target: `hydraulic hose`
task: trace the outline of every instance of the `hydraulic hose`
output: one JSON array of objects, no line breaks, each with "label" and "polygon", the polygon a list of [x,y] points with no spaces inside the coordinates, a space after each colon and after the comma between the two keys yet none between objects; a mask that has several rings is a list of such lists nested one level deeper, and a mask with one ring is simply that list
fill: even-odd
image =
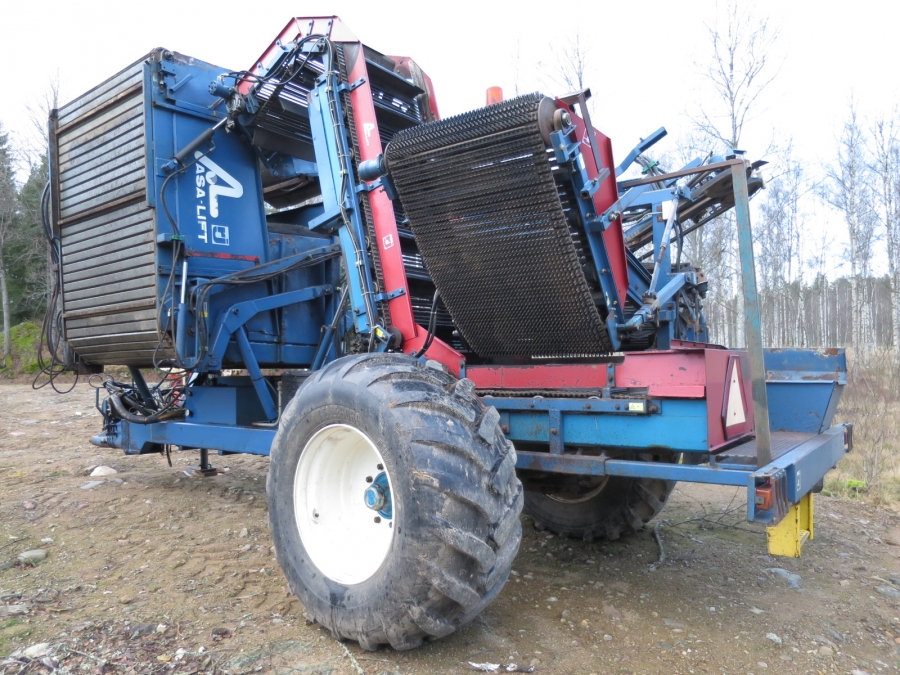
[{"label": "hydraulic hose", "polygon": [[148,416],[137,415],[127,410],[121,399],[121,394],[117,393],[111,395],[108,399],[117,416],[121,419],[132,423],[141,424],[148,424],[175,419],[184,418],[187,409],[181,408],[158,413]]}]

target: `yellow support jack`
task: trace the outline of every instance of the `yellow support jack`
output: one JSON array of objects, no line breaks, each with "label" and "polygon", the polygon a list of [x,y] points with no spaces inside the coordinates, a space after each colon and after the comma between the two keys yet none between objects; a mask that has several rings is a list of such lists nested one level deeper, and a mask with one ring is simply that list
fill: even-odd
[{"label": "yellow support jack", "polygon": [[809,493],[801,499],[799,503],[791,506],[786,515],[778,525],[766,528],[767,532],[768,551],[771,556],[800,557],[802,547],[807,539],[812,540],[814,536],[814,515],[813,494]]}]

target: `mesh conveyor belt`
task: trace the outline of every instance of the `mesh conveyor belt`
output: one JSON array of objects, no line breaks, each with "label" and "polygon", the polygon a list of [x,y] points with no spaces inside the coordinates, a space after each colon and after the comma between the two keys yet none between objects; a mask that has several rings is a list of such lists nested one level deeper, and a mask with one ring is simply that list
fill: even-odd
[{"label": "mesh conveyor belt", "polygon": [[481,356],[589,356],[612,351],[606,327],[594,303],[562,208],[539,124],[540,95],[529,95],[459,116],[398,132],[387,149],[388,166],[426,265],[455,323],[470,346]]}]

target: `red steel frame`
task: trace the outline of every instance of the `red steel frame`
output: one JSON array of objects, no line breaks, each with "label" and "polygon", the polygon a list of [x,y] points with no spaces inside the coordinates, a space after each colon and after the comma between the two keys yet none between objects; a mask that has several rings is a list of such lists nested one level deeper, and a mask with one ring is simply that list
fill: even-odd
[{"label": "red steel frame", "polygon": [[[671,351],[628,352],[623,363],[614,367],[614,381],[610,382],[606,364],[495,366],[466,366],[463,355],[439,339],[434,339],[427,356],[440,362],[456,375],[465,374],[478,388],[520,390],[551,389],[596,389],[606,387],[647,388],[649,396],[659,398],[706,399],[708,412],[708,443],[711,451],[723,448],[754,432],[751,379],[747,354],[696,343],[674,343]],[[324,17],[298,17],[291,20],[276,39],[283,45],[309,34],[328,34],[333,41],[360,46],[344,51],[349,82],[363,81],[350,95],[361,161],[377,158],[383,150],[377,130],[377,124],[362,44],[337,16]],[[403,352],[410,353],[422,348],[428,332],[414,321],[392,202],[381,187],[367,194],[371,209],[385,288],[389,293],[403,288],[404,293],[388,301],[391,323],[403,334]],[[729,364],[737,358],[741,367],[743,392],[747,421],[742,430],[731,429],[728,439],[720,412],[725,404],[726,386],[729,381]],[[603,234],[620,300],[624,301],[628,285],[627,263],[621,222],[618,218]],[[611,140],[594,128],[594,137],[601,161],[611,172],[593,198],[597,213],[603,212],[618,199]],[[400,74],[425,84],[429,101],[429,118],[439,119],[438,109],[430,78],[408,57],[391,56]],[[282,52],[274,41],[258,60],[255,68],[261,71]],[[590,145],[584,121],[569,108],[579,137],[585,145]],[[582,153],[589,178],[599,174],[591,151]],[[242,92],[250,88],[250,83],[246,81],[239,86]],[[557,100],[558,107],[569,107]]]}]

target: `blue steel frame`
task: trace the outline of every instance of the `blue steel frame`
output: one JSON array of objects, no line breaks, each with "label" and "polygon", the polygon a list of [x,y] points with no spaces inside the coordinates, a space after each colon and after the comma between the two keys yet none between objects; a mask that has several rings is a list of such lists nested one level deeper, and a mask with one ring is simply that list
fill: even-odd
[{"label": "blue steel frame", "polygon": [[[281,271],[314,255],[341,251],[336,239],[267,232],[262,183],[255,152],[239,133],[225,131],[225,102],[209,92],[208,81],[229,71],[174,52],[155,50],[144,66],[144,122],[146,155],[147,203],[155,209],[158,312],[173,334],[177,365],[200,372],[213,372],[239,364],[258,374],[262,368],[311,363],[322,346],[319,325],[337,310],[331,289],[339,280],[336,264],[288,272],[278,279],[237,287],[223,283],[249,270],[257,274]],[[277,409],[267,388],[259,387],[261,403],[271,420],[277,417]],[[212,340],[206,350],[200,347],[198,325],[207,323]],[[207,291],[208,302],[194,307],[191,300],[201,287]]]},{"label": "blue steel frame", "polygon": [[[346,126],[341,93],[358,87],[362,82],[347,84],[341,82],[329,50],[321,48],[322,42],[312,39],[307,46],[309,51],[321,54],[324,70],[309,93],[308,114],[316,161],[312,162],[276,153],[263,157],[263,161],[273,174],[285,179],[300,175],[318,176],[321,188],[322,212],[308,223],[310,230],[336,231],[339,240],[347,274],[350,314],[355,330],[362,335],[374,334],[377,350],[382,351],[386,348],[389,335],[383,330],[381,319],[376,313],[373,262],[365,247],[367,233],[356,194],[359,190],[372,189],[364,184],[355,184],[348,158],[352,157],[350,135]],[[278,71],[292,50],[289,45],[279,45],[282,50],[257,76]],[[260,107],[253,89],[245,97],[250,112],[246,121],[252,120],[252,114]],[[217,81],[210,86],[221,95],[230,96],[234,90]]]},{"label": "blue steel frame", "polygon": [[[485,397],[484,402],[498,409],[502,429],[513,442],[546,444],[548,452],[520,451],[517,466],[519,470],[581,475],[643,477],[748,487],[748,519],[773,523],[809,491],[851,446],[848,427],[830,427],[846,367],[839,354],[825,364],[836,377],[824,381],[829,393],[816,392],[815,410],[798,411],[796,395],[790,408],[793,415],[772,414],[777,430],[805,431],[809,439],[771,462],[766,378],[754,274],[745,161],[736,158],[731,162],[744,285],[759,463],[752,467],[718,462],[713,456],[707,466],[629,460],[628,454],[661,450],[707,459],[707,400],[701,399],[651,398],[637,392],[623,398],[551,398]],[[588,179],[578,148],[565,129],[551,135],[559,163],[568,167],[609,312],[610,336],[652,321],[672,324],[677,317],[668,304],[680,290],[697,281],[692,273],[672,272],[668,248],[673,216],[662,221],[661,203],[692,199],[690,189],[662,176],[665,189],[653,189],[649,184],[632,187],[605,214],[594,214],[591,198],[601,183]],[[379,349],[386,348],[387,337],[375,312],[373,261],[361,244],[367,237],[356,194],[362,187],[354,184],[345,161],[351,154],[339,93],[356,85],[343,85],[330,67],[325,53],[325,70],[311,92],[309,110],[317,163],[301,162],[280,171],[316,173],[323,187],[322,211],[308,226],[333,234],[331,248],[339,241],[348,281],[349,320],[361,335],[374,334]],[[339,327],[344,298],[338,301],[332,284],[323,283],[254,298],[237,295],[214,317],[208,354],[193,353],[198,370],[215,371],[223,367],[226,351],[236,348],[267,420],[276,420],[279,411],[260,367],[260,345],[251,342],[247,325],[256,317],[273,310],[329,297],[330,324],[315,346],[306,346],[302,362],[318,366],[328,361],[331,335]],[[119,420],[113,434],[116,443],[131,455],[157,451],[163,445],[216,450],[222,453],[269,454],[276,429],[205,421],[170,421],[144,425]],[[641,308],[627,323],[600,234],[624,209],[638,205],[650,206],[656,271],[651,277],[632,256],[632,295]],[[818,384],[795,373],[821,373],[823,365],[807,353],[779,354],[775,387]],[[775,505],[766,511],[756,509],[756,491],[763,485],[775,490]],[[313,248],[269,263],[265,270],[286,269],[305,256],[316,255]],[[195,110],[167,103],[176,112],[198,116]],[[662,129],[635,151],[642,151],[665,133]],[[696,161],[680,172],[709,170]],[[619,175],[637,155],[634,151],[616,171]],[[581,447],[597,454],[571,454],[572,447]],[[177,338],[185,345],[188,337],[182,332]],[[152,161],[162,170],[163,157]]]},{"label": "blue steel frame", "polygon": [[[777,522],[787,511],[788,505],[796,503],[822,479],[852,447],[852,429],[847,425],[837,425],[819,434],[812,434],[793,449],[759,469],[742,465],[715,464],[699,465],[641,461],[611,458],[601,455],[578,455],[553,452],[517,451],[517,470],[571,475],[645,478],[744,487],[748,490],[748,520],[769,524]],[[276,429],[186,422],[164,422],[147,425],[132,424],[122,421],[118,436],[119,443],[128,455],[155,452],[159,445],[176,445],[184,447],[215,449],[221,454],[241,453],[268,456]],[[773,508],[764,511],[756,508],[757,488],[771,486],[777,496]],[[581,414],[590,425],[605,414],[599,411],[592,414]],[[671,431],[673,419],[661,418],[659,427]],[[643,431],[647,425],[631,424],[631,431]],[[485,403],[501,405],[506,403],[486,398]],[[554,406],[548,400],[547,405],[551,419]],[[645,445],[637,450],[650,451],[655,447]],[[510,431],[514,440],[518,432]],[[554,403],[570,401],[555,399]]]},{"label": "blue steel frame", "polygon": [[[522,470],[586,476],[617,476],[712,484],[747,488],[748,520],[773,525],[784,516],[789,505],[799,502],[851,448],[851,433],[846,425],[838,425],[821,434],[815,435],[761,469],[726,468],[722,465],[699,466],[695,465],[663,463],[585,456],[523,451],[518,452],[517,469]],[[764,511],[757,508],[757,489],[764,486],[772,486],[777,496],[772,508]]]}]

